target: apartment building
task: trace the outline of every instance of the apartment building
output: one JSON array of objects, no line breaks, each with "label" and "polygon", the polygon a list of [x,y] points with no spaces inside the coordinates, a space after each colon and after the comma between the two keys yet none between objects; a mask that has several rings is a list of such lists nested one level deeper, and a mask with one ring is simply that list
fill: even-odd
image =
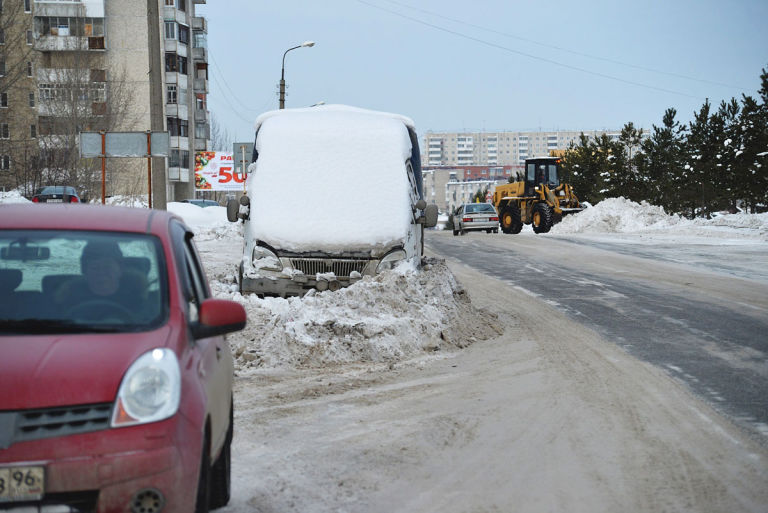
[{"label": "apartment building", "polygon": [[0,1],[0,190],[12,190],[17,182],[14,171],[23,176],[23,172],[37,157],[38,152],[37,92],[35,72],[37,65],[37,54],[33,47],[34,40],[33,29],[32,0]]},{"label": "apartment building", "polygon": [[610,137],[618,139],[621,131],[593,131],[507,132],[429,132],[425,135],[422,153],[422,163],[426,166],[508,166],[523,165],[526,158],[548,156],[551,150],[566,150],[571,143],[577,144],[581,133],[593,138],[606,132]]},{"label": "apartment building", "polygon": [[[169,156],[153,166],[153,171],[164,177],[165,197],[169,201],[194,196],[194,152],[211,149],[207,96],[208,90],[207,26],[205,18],[196,15],[195,6],[204,0],[112,0],[3,0],[0,25],[4,26],[10,6],[21,4],[23,25],[16,23],[23,32],[25,45],[31,47],[29,83],[14,93],[13,105],[6,114],[20,126],[14,132],[26,126],[26,146],[35,156],[23,163],[17,154],[10,156],[7,170],[0,170],[0,188],[28,187],[31,182],[70,181],[93,200],[101,191],[95,186],[93,168],[96,164],[79,159],[77,134],[81,131],[168,131],[171,135]],[[147,195],[147,159],[107,159],[107,195]],[[18,44],[6,48],[6,60],[20,59],[24,49]],[[36,123],[23,122],[24,109]],[[0,77],[0,92],[6,91]],[[4,159],[0,150],[0,168]]]}]

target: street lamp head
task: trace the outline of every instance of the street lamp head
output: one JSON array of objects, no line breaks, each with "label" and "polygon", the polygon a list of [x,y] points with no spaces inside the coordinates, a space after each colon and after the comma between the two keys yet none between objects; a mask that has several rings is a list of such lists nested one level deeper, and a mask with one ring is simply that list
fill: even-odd
[{"label": "street lamp head", "polygon": [[313,41],[306,41],[300,45],[302,46],[300,47],[311,47],[315,45],[315,42]]}]

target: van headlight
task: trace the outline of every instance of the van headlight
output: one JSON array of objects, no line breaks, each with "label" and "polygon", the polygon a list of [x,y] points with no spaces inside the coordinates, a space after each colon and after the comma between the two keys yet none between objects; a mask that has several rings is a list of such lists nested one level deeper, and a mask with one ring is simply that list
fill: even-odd
[{"label": "van headlight", "polygon": [[255,246],[252,253],[252,264],[254,268],[272,271],[282,271],[283,267],[282,263],[274,252],[262,246]]},{"label": "van headlight", "polygon": [[407,256],[405,250],[399,249],[390,252],[383,257],[378,265],[376,269],[377,274],[386,270],[390,270],[394,268],[398,263],[404,260]]},{"label": "van headlight", "polygon": [[112,416],[111,427],[121,427],[154,422],[166,419],[174,415],[178,410],[180,399],[181,380],[178,360],[174,352],[166,348],[157,348],[142,355],[133,363],[124,376],[118,392],[116,404]]}]

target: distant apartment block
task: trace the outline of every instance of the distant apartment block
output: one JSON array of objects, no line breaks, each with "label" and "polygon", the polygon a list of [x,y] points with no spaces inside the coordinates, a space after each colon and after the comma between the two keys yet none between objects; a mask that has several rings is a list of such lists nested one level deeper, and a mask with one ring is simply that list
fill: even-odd
[{"label": "distant apartment block", "polygon": [[585,131],[514,132],[426,132],[422,148],[422,163],[424,167],[437,166],[453,166],[457,167],[472,166],[515,166],[524,164],[526,158],[548,156],[551,150],[565,150],[572,143],[577,144],[581,133],[593,138],[605,133],[617,140],[621,131]]}]

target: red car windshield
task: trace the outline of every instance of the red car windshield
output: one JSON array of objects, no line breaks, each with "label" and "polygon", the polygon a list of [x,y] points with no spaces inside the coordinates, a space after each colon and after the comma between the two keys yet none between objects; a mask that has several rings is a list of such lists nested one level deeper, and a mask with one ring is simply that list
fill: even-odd
[{"label": "red car windshield", "polygon": [[0,333],[24,334],[139,331],[153,329],[167,318],[167,275],[160,242],[155,236],[127,233],[75,231],[0,230]]}]

